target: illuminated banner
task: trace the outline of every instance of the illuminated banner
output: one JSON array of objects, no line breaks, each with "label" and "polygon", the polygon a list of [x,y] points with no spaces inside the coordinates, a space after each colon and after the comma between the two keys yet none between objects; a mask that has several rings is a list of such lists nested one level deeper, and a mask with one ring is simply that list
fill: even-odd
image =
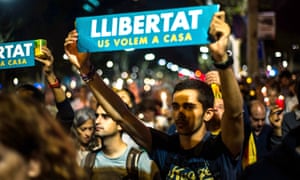
[{"label": "illuminated banner", "polygon": [[115,14],[101,16],[87,17],[82,17],[76,18],[76,29],[79,34],[78,47],[79,51],[84,52],[93,52],[108,51],[121,50],[133,48],[138,49],[177,46],[207,44],[211,42],[208,34],[210,22],[214,13],[219,10],[219,5],[210,5],[208,6],[197,6],[181,8],[163,10],[147,11],[131,13]]},{"label": "illuminated banner", "polygon": [[34,66],[35,65],[34,54],[34,42],[33,40],[31,41],[22,41],[18,42],[2,43],[0,45],[0,69],[4,69],[17,68],[23,67]]}]

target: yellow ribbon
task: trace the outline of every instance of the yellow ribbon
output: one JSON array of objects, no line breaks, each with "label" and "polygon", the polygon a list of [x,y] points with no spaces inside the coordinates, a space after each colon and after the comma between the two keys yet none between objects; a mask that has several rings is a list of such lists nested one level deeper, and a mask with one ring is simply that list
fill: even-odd
[{"label": "yellow ribbon", "polygon": [[257,160],[257,153],[256,149],[255,140],[252,132],[251,132],[249,137],[248,144],[246,148],[243,156],[243,159],[242,163],[243,169],[248,166],[256,162]]}]

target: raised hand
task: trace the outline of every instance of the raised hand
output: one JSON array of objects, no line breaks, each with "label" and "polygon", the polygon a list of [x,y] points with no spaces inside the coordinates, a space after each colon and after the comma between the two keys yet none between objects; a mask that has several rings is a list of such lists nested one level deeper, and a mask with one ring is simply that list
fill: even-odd
[{"label": "raised hand", "polygon": [[74,65],[80,70],[86,67],[89,67],[90,64],[89,59],[90,54],[88,53],[82,53],[78,52],[77,45],[78,38],[78,34],[76,30],[72,30],[72,31],[68,33],[67,37],[65,39],[64,47],[66,55],[69,57],[70,62]]},{"label": "raised hand", "polygon": [[215,70],[214,70],[207,72],[205,76],[205,82],[210,85],[213,84],[221,85],[219,74],[219,72]]},{"label": "raised hand", "polygon": [[225,21],[225,13],[224,11],[220,11],[220,12],[215,13],[213,17],[211,22],[210,27],[209,33],[215,42],[211,43],[208,47],[209,47],[213,57],[215,63],[219,63],[227,60],[227,54],[226,52],[228,44],[228,40],[230,33],[230,27]]},{"label": "raised hand", "polygon": [[42,51],[44,55],[41,57],[37,57],[36,55],[35,60],[36,60],[40,62],[44,65],[43,67],[43,71],[47,74],[51,73],[53,72],[53,68],[54,58],[51,51],[46,47],[42,47]]}]

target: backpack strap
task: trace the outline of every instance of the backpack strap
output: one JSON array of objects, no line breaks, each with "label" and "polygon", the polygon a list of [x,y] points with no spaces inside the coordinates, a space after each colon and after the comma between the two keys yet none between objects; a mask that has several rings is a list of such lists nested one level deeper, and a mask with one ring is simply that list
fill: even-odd
[{"label": "backpack strap", "polygon": [[137,149],[133,147],[132,146],[127,157],[126,164],[126,168],[128,173],[128,177],[131,177],[133,179],[138,179],[138,164],[139,158],[142,152],[142,151]]},{"label": "backpack strap", "polygon": [[91,179],[94,165],[97,153],[99,152],[97,151],[92,151],[88,153],[85,159],[84,164],[83,166],[87,173],[89,178]]}]

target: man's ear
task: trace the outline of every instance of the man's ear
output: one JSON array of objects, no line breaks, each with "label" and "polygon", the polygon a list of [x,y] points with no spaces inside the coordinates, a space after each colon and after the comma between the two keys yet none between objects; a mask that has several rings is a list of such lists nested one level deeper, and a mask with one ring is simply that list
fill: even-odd
[{"label": "man's ear", "polygon": [[214,114],[214,109],[212,108],[208,108],[204,113],[203,120],[206,122],[210,121]]},{"label": "man's ear", "polygon": [[29,177],[32,178],[38,177],[41,173],[41,165],[40,161],[39,161],[35,159],[31,159],[29,162],[28,167],[28,172],[27,172]]}]

